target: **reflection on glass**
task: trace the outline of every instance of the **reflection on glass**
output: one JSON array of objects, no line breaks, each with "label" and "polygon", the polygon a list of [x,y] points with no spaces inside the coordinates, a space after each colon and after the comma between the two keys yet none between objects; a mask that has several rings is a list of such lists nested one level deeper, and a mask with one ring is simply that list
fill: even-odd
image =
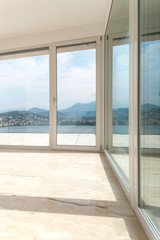
[{"label": "reflection on glass", "polygon": [[71,47],[61,48],[57,49],[57,113],[57,145],[88,146],[96,146],[96,53],[95,44],[89,44],[87,45],[74,46],[73,49]]},{"label": "reflection on glass", "polygon": [[105,110],[109,114],[105,113],[105,128],[107,129],[105,133],[105,146],[113,161],[117,169],[119,174],[128,187],[129,181],[129,156],[128,152],[129,142],[129,37],[128,33],[129,29],[129,21],[128,17],[129,13],[129,4],[128,0],[121,0],[123,1],[114,0],[111,11],[108,26],[106,32],[106,57],[105,55],[107,66],[107,72],[105,72],[105,97],[105,106]]},{"label": "reflection on glass", "polygon": [[158,26],[160,30],[160,4],[157,0],[153,0],[152,5],[148,7],[149,1],[140,1],[140,10],[141,8],[140,17],[140,74],[139,78],[140,78],[139,86],[140,90],[139,103],[139,150],[140,182],[139,186],[140,190],[139,201],[139,205],[151,219],[158,231],[160,231],[160,33],[157,28]]},{"label": "reflection on glass", "polygon": [[113,46],[113,60],[112,67],[113,65],[112,86],[112,146],[109,150],[116,163],[118,164],[119,169],[123,175],[127,184],[129,177],[129,168],[128,164],[129,160],[128,152],[129,142],[129,113],[128,115],[129,107],[129,44],[123,44],[128,41],[124,39],[122,45],[117,45]]},{"label": "reflection on glass", "polygon": [[19,145],[42,146],[49,146],[49,56],[47,55],[36,56],[26,57],[18,57],[18,55],[11,59],[5,60],[0,60],[0,130],[0,145]]},{"label": "reflection on glass", "polygon": [[[113,69],[112,90],[112,109],[113,123],[112,127],[113,131],[113,147],[127,147],[127,149],[129,145],[128,140],[129,127],[128,129],[129,118],[128,114],[129,102],[129,44],[125,44],[121,45],[113,46]],[[119,134],[121,135],[121,140],[119,135]]]}]

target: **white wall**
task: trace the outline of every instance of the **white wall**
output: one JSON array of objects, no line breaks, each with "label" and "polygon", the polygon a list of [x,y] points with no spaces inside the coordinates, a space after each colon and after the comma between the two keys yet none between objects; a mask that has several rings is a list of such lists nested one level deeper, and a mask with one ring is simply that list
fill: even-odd
[{"label": "white wall", "polygon": [[112,4],[112,0],[106,0],[106,6],[105,15],[103,16],[104,20],[103,22],[94,24],[80,26],[78,27],[74,27],[57,30],[38,33],[33,34],[29,35],[25,35],[17,37],[4,38],[0,38],[0,52],[12,51],[13,50],[27,48],[44,45],[47,45],[54,42],[64,41],[78,39],[92,37],[101,36],[99,35],[104,35],[108,20],[111,6]]}]

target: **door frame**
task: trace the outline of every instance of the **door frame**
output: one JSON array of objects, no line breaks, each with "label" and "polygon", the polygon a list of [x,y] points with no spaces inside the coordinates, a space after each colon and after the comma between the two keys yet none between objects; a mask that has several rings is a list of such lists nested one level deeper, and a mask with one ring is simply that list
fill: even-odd
[{"label": "door frame", "polygon": [[[51,44],[49,48],[50,62],[50,145],[53,150],[78,150],[83,151],[100,151],[100,120],[101,122],[100,113],[100,87],[101,83],[100,74],[100,37],[94,37],[90,38],[86,38],[77,40],[66,41],[54,43]],[[88,43],[93,43],[91,42],[95,42],[96,46],[96,146],[85,146],[61,145],[57,145],[57,48],[60,47],[67,47],[67,46],[83,44]]]}]

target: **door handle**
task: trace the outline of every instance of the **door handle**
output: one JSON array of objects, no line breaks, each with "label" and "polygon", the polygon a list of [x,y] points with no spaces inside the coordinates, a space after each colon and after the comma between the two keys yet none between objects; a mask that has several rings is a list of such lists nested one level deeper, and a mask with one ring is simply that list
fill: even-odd
[{"label": "door handle", "polygon": [[53,102],[56,102],[57,100],[57,98],[55,96],[53,99]]}]

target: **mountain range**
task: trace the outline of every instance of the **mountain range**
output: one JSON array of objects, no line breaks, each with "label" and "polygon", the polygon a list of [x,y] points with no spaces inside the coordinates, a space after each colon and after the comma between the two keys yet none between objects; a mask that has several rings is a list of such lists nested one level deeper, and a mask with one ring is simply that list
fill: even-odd
[{"label": "mountain range", "polygon": [[[64,109],[57,112],[57,124],[60,125],[96,125],[96,101],[88,103],[79,103],[75,104],[69,108]],[[6,125],[7,127],[8,121],[12,126],[31,125],[45,125],[49,124],[49,110],[44,109],[35,107],[25,110],[17,110],[6,112],[0,113],[0,117],[1,125]],[[159,125],[160,119],[160,107],[150,104],[143,104],[141,107],[141,112],[140,117],[141,121],[141,125]],[[113,109],[112,113],[113,119],[112,118],[113,125],[128,125],[129,121],[129,108],[119,108],[117,109]]]},{"label": "mountain range", "polygon": [[27,112],[38,113],[48,112],[48,110],[35,107],[28,109]]},{"label": "mountain range", "polygon": [[78,103],[69,108],[63,110],[59,110],[59,115],[64,116],[66,115],[74,118],[76,117],[79,118],[84,118],[89,117],[87,116],[94,117],[95,119],[96,115],[96,102],[94,101],[95,102],[85,103]]},{"label": "mountain range", "polygon": [[141,105],[141,110],[145,111],[149,111],[153,109],[160,109],[160,106],[155,105],[151,104],[145,104]]},{"label": "mountain range", "polygon": [[[95,102],[85,103],[77,103],[70,107],[65,109],[61,110],[58,111],[58,116],[61,118],[68,116],[68,117],[79,118],[89,118],[87,117],[95,118],[96,116],[96,102],[94,101]],[[0,113],[0,114],[4,113],[8,113],[17,112],[15,113],[22,112],[29,112],[35,114],[43,114],[48,115],[50,111],[45,109],[34,107],[26,110],[13,110],[9,109]],[[159,110],[160,108],[159,106],[146,103],[148,104],[145,104],[141,105],[141,110],[145,112],[148,111],[155,109],[155,110]],[[115,108],[117,109],[113,109],[113,111],[115,114],[128,115],[128,108]]]}]

